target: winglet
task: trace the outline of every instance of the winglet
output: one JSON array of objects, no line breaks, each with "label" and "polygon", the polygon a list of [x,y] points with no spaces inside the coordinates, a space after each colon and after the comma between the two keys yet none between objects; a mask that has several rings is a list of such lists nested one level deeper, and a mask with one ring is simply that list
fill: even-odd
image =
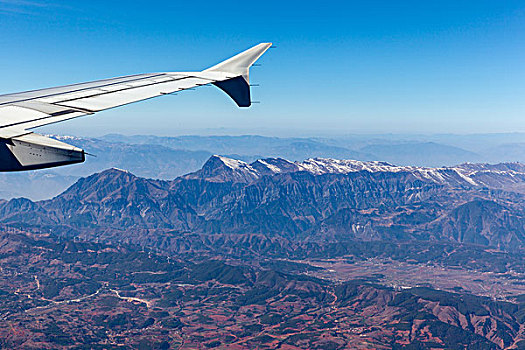
[{"label": "winglet", "polygon": [[249,69],[272,45],[272,43],[261,43],[241,53],[204,71],[213,72],[221,72],[231,74],[233,77],[227,80],[212,83],[225,92],[236,102],[239,107],[249,107],[251,104],[249,81]]}]

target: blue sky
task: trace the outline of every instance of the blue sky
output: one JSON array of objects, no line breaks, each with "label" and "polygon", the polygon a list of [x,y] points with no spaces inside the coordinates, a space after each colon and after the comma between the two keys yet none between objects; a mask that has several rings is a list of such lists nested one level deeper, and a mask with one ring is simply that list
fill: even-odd
[{"label": "blue sky", "polygon": [[0,0],[0,94],[137,73],[172,70],[201,70],[259,42],[272,41],[278,47],[261,58],[262,66],[252,69],[252,82],[262,84],[253,91],[254,99],[262,102],[248,109],[239,109],[218,89],[206,87],[121,108],[45,128],[47,132],[99,135],[111,132],[169,135],[193,133],[257,133],[281,135],[347,133],[464,133],[525,131],[525,3],[521,1],[461,1],[258,1],[80,1]]}]

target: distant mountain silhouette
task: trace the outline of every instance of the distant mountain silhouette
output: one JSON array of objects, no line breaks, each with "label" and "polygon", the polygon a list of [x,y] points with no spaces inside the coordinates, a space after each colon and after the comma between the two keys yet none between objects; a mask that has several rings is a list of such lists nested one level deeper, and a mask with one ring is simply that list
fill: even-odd
[{"label": "distant mountain silhouette", "polygon": [[411,165],[416,164],[430,166],[442,166],[461,163],[466,161],[473,162],[483,161],[482,156],[473,152],[467,151],[461,148],[440,144],[433,142],[405,142],[407,143],[379,144],[375,144],[366,146],[360,149],[360,151],[372,154],[379,159],[387,160],[396,164],[407,165]]}]

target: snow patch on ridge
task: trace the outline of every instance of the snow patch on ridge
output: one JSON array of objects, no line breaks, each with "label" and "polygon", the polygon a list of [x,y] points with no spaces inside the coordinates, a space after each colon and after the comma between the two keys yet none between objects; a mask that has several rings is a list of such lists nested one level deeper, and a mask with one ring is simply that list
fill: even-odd
[{"label": "snow patch on ridge", "polygon": [[264,165],[265,166],[271,171],[275,173],[280,173],[281,171],[282,170],[278,167],[265,161],[266,160],[258,160],[259,163]]},{"label": "snow patch on ridge", "polygon": [[124,169],[116,168],[118,167],[114,167],[110,168],[110,170],[114,170],[119,172],[128,173],[129,175],[130,171]]},{"label": "snow patch on ridge", "polygon": [[251,168],[251,166],[247,163],[243,161],[230,158],[218,155],[213,156],[221,160],[223,164],[230,168],[234,170],[236,169],[245,168]]}]

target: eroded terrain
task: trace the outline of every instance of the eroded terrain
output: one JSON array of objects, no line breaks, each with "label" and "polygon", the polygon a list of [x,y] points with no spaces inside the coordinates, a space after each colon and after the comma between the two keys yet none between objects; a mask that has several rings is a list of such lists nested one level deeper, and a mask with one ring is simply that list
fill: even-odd
[{"label": "eroded terrain", "polygon": [[[127,247],[63,240],[57,244],[49,235],[35,235],[13,230],[0,236],[0,284],[1,302],[0,331],[1,345],[6,348],[141,348],[164,349],[172,348],[283,349],[402,348],[408,344],[416,344],[420,348],[461,348],[474,345],[478,348],[518,348],[524,346],[525,298],[505,295],[506,302],[468,294],[464,289],[452,293],[424,287],[406,289],[388,287],[389,281],[402,280],[417,283],[424,273],[436,272],[437,284],[447,279],[445,271],[462,279],[466,272],[427,266],[421,267],[401,262],[370,259],[348,263],[350,257],[328,261],[296,261],[270,260],[248,262],[211,260],[185,261]],[[480,276],[489,276],[486,283],[503,283],[506,277],[481,271]]]}]

